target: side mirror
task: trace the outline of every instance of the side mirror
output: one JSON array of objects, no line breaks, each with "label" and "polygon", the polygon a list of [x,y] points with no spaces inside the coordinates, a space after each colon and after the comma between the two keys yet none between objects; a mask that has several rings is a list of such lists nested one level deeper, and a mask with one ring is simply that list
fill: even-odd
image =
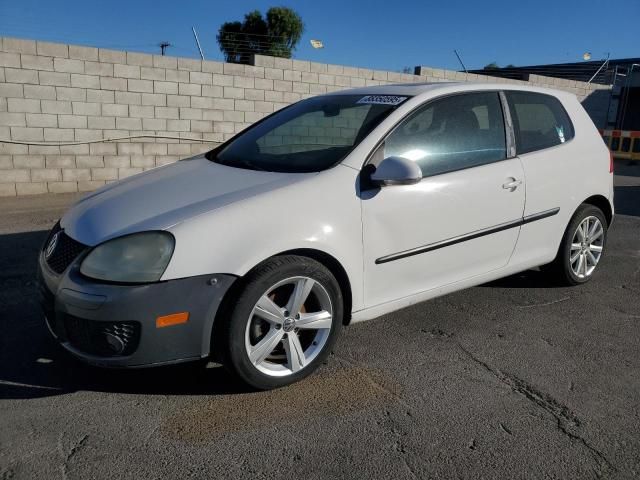
[{"label": "side mirror", "polygon": [[372,184],[377,186],[406,185],[410,185],[418,183],[422,180],[422,172],[420,168],[415,162],[403,157],[393,156],[383,159],[374,172],[371,173],[370,178]]}]

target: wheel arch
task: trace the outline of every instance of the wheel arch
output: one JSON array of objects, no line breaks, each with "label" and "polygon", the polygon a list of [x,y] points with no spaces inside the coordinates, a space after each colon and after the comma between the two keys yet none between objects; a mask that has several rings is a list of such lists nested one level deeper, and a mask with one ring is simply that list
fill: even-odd
[{"label": "wheel arch", "polygon": [[594,195],[582,201],[582,204],[587,204],[592,205],[600,209],[604,213],[607,223],[607,227],[610,226],[613,219],[613,209],[611,204],[609,200],[605,196],[601,195]]}]

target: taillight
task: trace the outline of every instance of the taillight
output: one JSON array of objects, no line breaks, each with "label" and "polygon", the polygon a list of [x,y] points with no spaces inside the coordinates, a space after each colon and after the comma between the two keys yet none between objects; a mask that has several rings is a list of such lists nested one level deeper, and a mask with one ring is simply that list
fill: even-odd
[{"label": "taillight", "polygon": [[609,155],[610,153],[610,158],[609,173],[613,173],[614,171],[614,157],[612,152],[610,150]]}]

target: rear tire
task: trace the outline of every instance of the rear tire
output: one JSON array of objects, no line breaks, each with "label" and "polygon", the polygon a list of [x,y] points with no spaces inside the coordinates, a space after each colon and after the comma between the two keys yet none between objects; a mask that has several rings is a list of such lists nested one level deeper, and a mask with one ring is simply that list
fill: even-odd
[{"label": "rear tire", "polygon": [[577,210],[568,225],[560,245],[557,256],[553,262],[540,268],[549,274],[551,278],[559,284],[572,286],[588,282],[592,277],[602,258],[606,244],[607,229],[608,227],[605,215],[599,208],[589,204],[582,204]]},{"label": "rear tire", "polygon": [[221,328],[217,330],[218,339],[215,343],[222,352],[222,361],[226,367],[251,387],[261,391],[281,387],[298,381],[310,375],[329,355],[342,325],[343,311],[343,300],[339,284],[329,270],[317,261],[302,256],[284,255],[267,260],[248,274],[228,314],[221,318]]}]

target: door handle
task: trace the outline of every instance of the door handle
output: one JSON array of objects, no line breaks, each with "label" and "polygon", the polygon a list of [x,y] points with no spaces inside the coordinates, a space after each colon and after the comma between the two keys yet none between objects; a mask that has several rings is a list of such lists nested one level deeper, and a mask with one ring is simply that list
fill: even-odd
[{"label": "door handle", "polygon": [[507,182],[502,185],[502,188],[508,190],[513,191],[519,186],[522,184],[522,180],[519,180],[512,177]]}]

